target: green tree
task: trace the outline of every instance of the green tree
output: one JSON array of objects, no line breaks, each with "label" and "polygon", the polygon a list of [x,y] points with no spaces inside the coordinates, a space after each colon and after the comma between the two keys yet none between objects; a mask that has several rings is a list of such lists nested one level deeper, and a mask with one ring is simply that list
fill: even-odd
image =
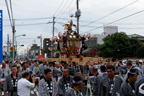
[{"label": "green tree", "polygon": [[144,58],[144,45],[142,46],[138,49],[136,54],[138,58]]},{"label": "green tree", "polygon": [[104,44],[98,46],[98,49],[102,51],[102,52],[101,56],[106,57],[129,57],[136,56],[136,52],[137,48],[140,43],[140,41],[136,38],[130,38],[123,32],[118,33],[118,32],[114,34],[108,36],[103,39],[104,40]]}]

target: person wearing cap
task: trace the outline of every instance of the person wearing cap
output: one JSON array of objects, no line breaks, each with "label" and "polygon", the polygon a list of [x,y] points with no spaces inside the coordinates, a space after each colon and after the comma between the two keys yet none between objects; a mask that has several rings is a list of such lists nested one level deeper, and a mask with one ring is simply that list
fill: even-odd
[{"label": "person wearing cap", "polygon": [[99,96],[119,96],[120,92],[120,88],[123,81],[121,77],[117,75],[115,75],[115,67],[112,65],[108,65],[107,68],[107,72],[108,76],[105,76],[102,81],[101,89],[100,90],[101,92],[100,93],[101,95]]},{"label": "person wearing cap", "polygon": [[44,72],[44,74],[45,74],[43,79],[40,80],[39,85],[39,96],[56,96],[58,93],[58,89],[56,80],[52,78],[52,73],[50,69],[46,69]]},{"label": "person wearing cap", "polygon": [[137,73],[138,74],[136,70],[132,68],[132,69],[129,70],[127,80],[126,78],[126,82],[125,80],[121,86],[120,91],[120,96],[137,96],[135,87],[135,83],[137,79],[137,75],[138,77]]},{"label": "person wearing cap", "polygon": [[90,79],[92,87],[92,91],[94,96],[99,96],[100,94],[101,81],[103,80],[103,77],[99,75],[98,70],[98,66],[97,65],[93,65],[91,71],[92,75],[93,73],[93,78],[90,78],[92,76],[89,77]]},{"label": "person wearing cap", "polygon": [[74,76],[73,80],[72,84],[73,82],[73,84],[72,88],[69,88],[66,92],[64,96],[82,96],[84,95],[80,92],[80,88],[81,89],[83,84],[82,83],[82,78],[79,76]]},{"label": "person wearing cap", "polygon": [[[4,84],[3,88],[4,90],[4,96],[17,96],[17,83],[20,78],[21,80],[21,75],[19,74],[17,74],[17,66],[13,65],[11,68],[11,74],[7,76],[5,81]],[[7,93],[8,91],[8,95]]]},{"label": "person wearing cap", "polygon": [[68,88],[72,87],[72,83],[73,77],[69,75],[69,69],[68,68],[64,68],[63,71],[63,76],[59,81],[58,88],[59,88],[58,92],[59,96],[64,96],[65,92],[69,89]]}]

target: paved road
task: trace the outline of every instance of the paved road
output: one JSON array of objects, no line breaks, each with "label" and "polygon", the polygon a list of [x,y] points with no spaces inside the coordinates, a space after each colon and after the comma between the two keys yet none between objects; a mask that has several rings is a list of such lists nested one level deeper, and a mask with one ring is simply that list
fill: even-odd
[{"label": "paved road", "polygon": [[35,89],[30,91],[30,96],[38,96],[38,88],[36,87]]},{"label": "paved road", "polygon": [[38,96],[38,91],[33,91],[33,90],[30,92],[30,96]]},{"label": "paved road", "polygon": [[[38,91],[36,87],[35,89],[30,91],[30,96],[38,96]],[[0,96],[4,96],[4,91],[2,91],[2,94],[1,92]]]}]

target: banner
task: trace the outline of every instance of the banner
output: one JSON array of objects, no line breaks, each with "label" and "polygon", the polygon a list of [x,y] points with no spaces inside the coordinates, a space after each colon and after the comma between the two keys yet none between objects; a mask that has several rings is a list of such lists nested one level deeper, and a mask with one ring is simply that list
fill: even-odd
[{"label": "banner", "polygon": [[45,59],[45,55],[39,55],[39,59]]},{"label": "banner", "polygon": [[0,11],[0,62],[4,61],[3,60],[3,14],[1,9]]}]

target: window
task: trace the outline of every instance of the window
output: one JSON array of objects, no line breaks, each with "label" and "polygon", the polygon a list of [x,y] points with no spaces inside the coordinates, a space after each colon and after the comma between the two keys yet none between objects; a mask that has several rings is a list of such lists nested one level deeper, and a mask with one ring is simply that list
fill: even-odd
[{"label": "window", "polygon": [[47,47],[49,44],[50,43],[46,43]]}]

